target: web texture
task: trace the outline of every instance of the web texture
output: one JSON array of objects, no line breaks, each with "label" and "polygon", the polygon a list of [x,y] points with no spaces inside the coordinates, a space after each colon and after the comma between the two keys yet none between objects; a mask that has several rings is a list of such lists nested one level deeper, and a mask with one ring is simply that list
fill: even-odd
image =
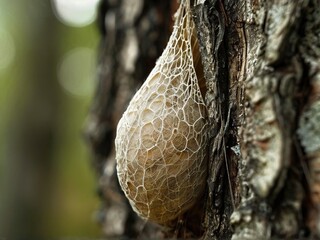
[{"label": "web texture", "polygon": [[207,133],[207,112],[199,86],[195,68],[195,58],[193,51],[196,41],[194,26],[189,6],[181,4],[177,12],[173,32],[164,51],[147,79],[132,99],[127,109],[124,113],[118,124],[116,140],[115,139],[118,178],[122,189],[134,210],[143,218],[163,225],[167,225],[192,207],[204,191],[207,171],[206,157]]}]

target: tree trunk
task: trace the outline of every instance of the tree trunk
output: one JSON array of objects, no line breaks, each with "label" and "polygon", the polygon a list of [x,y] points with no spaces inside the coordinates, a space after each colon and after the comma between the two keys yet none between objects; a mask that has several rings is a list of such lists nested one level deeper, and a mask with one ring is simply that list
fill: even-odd
[{"label": "tree trunk", "polygon": [[[117,122],[136,89],[146,77],[163,49],[172,25],[172,15],[177,6],[169,1],[121,1],[103,0],[100,9],[100,25],[103,34],[99,68],[99,85],[87,126],[87,135],[95,155],[94,163],[98,173],[104,208],[102,212],[104,229],[107,236],[148,237],[202,237],[206,239],[256,239],[320,237],[319,193],[320,181],[318,170],[320,158],[320,6],[319,0],[279,1],[265,1],[203,0],[195,1],[192,8],[193,18],[196,26],[207,89],[205,99],[210,127],[209,159],[205,209],[202,223],[192,222],[186,217],[178,222],[175,229],[165,230],[150,223],[145,223],[135,215],[120,190],[116,178],[114,148],[113,144]],[[203,231],[194,231],[201,226]]]},{"label": "tree trunk", "polygon": [[[54,67],[58,58],[58,47],[56,39],[60,30],[51,9],[50,3],[45,3],[39,0],[21,2],[14,10],[33,16],[27,19],[25,15],[17,16],[18,21],[24,19],[23,23],[16,25],[22,29],[29,29],[25,32],[21,31],[18,39],[22,39],[23,45],[19,45],[19,50],[16,71],[19,72],[17,80],[17,87],[15,88],[17,99],[15,99],[6,131],[6,142],[0,143],[4,146],[4,175],[1,184],[4,188],[3,194],[0,199],[1,203],[0,226],[1,238],[15,239],[28,238],[37,239],[43,232],[43,221],[48,208],[48,203],[52,197],[51,192],[54,174],[53,170],[54,160],[53,155],[55,144],[55,134],[58,128],[57,123],[57,118],[60,114],[59,101],[59,87],[55,78],[56,72]],[[10,5],[9,0],[6,4]],[[29,9],[30,5],[34,7]]]}]

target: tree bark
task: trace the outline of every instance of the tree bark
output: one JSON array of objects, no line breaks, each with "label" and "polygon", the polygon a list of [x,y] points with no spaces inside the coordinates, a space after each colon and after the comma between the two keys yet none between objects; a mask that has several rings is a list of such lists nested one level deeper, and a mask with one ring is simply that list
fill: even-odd
[{"label": "tree bark", "polygon": [[[103,213],[105,234],[110,236],[185,237],[191,236],[208,239],[255,239],[320,237],[319,193],[320,181],[319,173],[320,149],[320,6],[319,0],[279,1],[267,1],[199,0],[194,2],[192,12],[197,31],[207,89],[205,99],[209,114],[210,155],[209,160],[205,210],[203,222],[191,223],[203,227],[200,235],[187,222],[173,230],[161,230],[165,233],[160,236],[160,228],[149,223],[142,227],[143,223],[134,215],[119,189],[116,178],[113,144],[117,122],[138,85],[145,79],[164,46],[170,29],[172,12],[177,6],[170,6],[170,1],[154,2],[138,1],[134,2],[104,0],[100,8],[103,37],[99,67],[99,85],[87,126],[87,132],[95,157],[95,164],[105,205]],[[118,212],[119,221],[111,220],[112,212]],[[123,19],[116,16],[127,16]],[[124,13],[130,9],[130,14]]]}]

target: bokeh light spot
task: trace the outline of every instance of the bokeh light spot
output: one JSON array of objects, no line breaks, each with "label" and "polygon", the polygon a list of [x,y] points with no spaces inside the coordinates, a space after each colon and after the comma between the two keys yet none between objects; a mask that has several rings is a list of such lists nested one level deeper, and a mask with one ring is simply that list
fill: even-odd
[{"label": "bokeh light spot", "polygon": [[10,65],[13,61],[15,57],[15,51],[16,53],[15,44],[12,37],[10,33],[0,27],[0,71],[10,66]]},{"label": "bokeh light spot", "polygon": [[95,55],[95,50],[88,48],[77,48],[67,53],[63,58],[59,66],[58,73],[58,78],[60,83],[64,90],[69,93],[76,96],[86,96],[91,95],[94,87]]},{"label": "bokeh light spot", "polygon": [[65,24],[70,26],[77,27],[83,27],[90,24],[91,23],[95,20],[96,16],[96,11],[99,0],[52,0],[52,2],[55,14],[58,19]]}]

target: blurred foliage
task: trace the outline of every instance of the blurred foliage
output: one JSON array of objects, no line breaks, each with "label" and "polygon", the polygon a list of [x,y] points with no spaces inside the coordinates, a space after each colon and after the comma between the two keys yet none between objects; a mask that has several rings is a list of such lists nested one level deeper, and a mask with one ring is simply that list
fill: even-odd
[{"label": "blurred foliage", "polygon": [[[94,23],[79,28],[67,26],[55,17],[51,1],[33,0],[15,1],[3,0],[0,3],[0,163],[0,239],[9,236],[23,237],[24,234],[49,238],[78,237],[96,237],[101,236],[101,229],[94,219],[94,213],[99,207],[99,201],[95,192],[96,180],[90,165],[90,155],[82,136],[82,129],[92,96],[95,83],[95,54],[98,46],[99,36]],[[79,54],[69,60],[67,65],[61,70],[67,56],[79,50],[86,54]],[[28,226],[26,231],[19,228],[24,225]],[[27,157],[28,150],[33,157]],[[32,153],[32,148],[36,149],[36,153]],[[38,154],[40,159],[35,160]],[[48,146],[48,151],[43,150]]]}]

